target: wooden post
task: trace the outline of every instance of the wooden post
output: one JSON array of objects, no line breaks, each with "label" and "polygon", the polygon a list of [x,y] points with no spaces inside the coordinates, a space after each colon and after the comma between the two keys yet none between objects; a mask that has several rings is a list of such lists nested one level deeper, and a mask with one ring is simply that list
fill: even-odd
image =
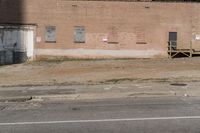
[{"label": "wooden post", "polygon": [[193,53],[192,46],[192,39],[190,42],[190,56],[191,58]]},{"label": "wooden post", "polygon": [[170,58],[172,58],[172,48],[171,41],[169,41],[169,48],[170,54]]}]

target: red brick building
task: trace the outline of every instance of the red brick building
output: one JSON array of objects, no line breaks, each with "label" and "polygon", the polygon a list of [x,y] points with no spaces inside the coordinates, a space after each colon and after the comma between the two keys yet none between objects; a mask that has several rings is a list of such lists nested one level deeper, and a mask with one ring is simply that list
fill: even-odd
[{"label": "red brick building", "polygon": [[111,57],[124,58],[141,58],[164,57],[168,57],[168,40],[176,41],[176,47],[179,49],[189,49],[191,41],[193,49],[200,50],[200,3],[193,2],[158,2],[148,1],[144,2],[126,1],[86,1],[53,0],[0,0],[0,39],[0,50],[11,49],[28,53],[28,58],[59,56],[85,58],[107,58]]}]

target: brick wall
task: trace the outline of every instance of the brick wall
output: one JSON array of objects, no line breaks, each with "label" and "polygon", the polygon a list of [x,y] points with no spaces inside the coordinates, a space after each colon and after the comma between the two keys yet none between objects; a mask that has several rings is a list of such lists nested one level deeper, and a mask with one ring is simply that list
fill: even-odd
[{"label": "brick wall", "polygon": [[[5,7],[0,9],[0,22],[3,23],[10,22],[15,23],[22,23],[26,24],[31,23],[35,23],[38,25],[36,32],[35,54],[42,55],[53,55],[77,57],[122,57],[167,57],[168,35],[169,32],[178,32],[178,48],[183,49],[189,48],[189,44],[194,36],[200,33],[200,15],[199,11],[200,7],[200,3],[173,3],[151,2],[139,2],[93,1],[44,0],[27,0],[23,1],[23,7],[19,8],[15,7],[15,4],[10,4],[4,0],[0,0],[1,7]],[[85,43],[74,43],[74,26],[85,26]],[[49,43],[45,42],[45,26],[56,26],[56,43]],[[195,48],[200,50],[200,41],[192,41]],[[93,49],[96,52],[92,52]]]}]

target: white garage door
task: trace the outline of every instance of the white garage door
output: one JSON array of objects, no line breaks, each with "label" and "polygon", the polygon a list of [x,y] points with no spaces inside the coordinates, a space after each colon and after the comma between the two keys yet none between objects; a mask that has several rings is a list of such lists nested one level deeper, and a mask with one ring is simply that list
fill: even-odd
[{"label": "white garage door", "polygon": [[31,58],[33,56],[34,34],[34,30],[30,28],[26,28],[22,27],[24,28],[4,28],[0,29],[0,50],[12,50],[22,52],[26,52],[28,57]]}]

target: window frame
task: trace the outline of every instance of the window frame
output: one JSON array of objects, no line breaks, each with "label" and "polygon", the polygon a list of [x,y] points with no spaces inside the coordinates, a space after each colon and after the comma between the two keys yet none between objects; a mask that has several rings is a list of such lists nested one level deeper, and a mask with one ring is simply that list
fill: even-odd
[{"label": "window frame", "polygon": [[[85,30],[85,26],[74,26],[74,43],[79,44],[87,43],[86,42]],[[78,27],[80,31],[80,29],[83,30],[82,32],[83,36],[82,34],[83,38],[84,39],[79,40],[78,38],[77,40],[77,31]]]},{"label": "window frame", "polygon": [[[56,26],[45,26],[45,43],[56,43],[56,38],[57,40],[56,33]],[[51,39],[48,39],[47,35],[48,37],[48,31],[51,27],[51,30],[55,31],[54,32],[54,37],[51,41]]]}]

